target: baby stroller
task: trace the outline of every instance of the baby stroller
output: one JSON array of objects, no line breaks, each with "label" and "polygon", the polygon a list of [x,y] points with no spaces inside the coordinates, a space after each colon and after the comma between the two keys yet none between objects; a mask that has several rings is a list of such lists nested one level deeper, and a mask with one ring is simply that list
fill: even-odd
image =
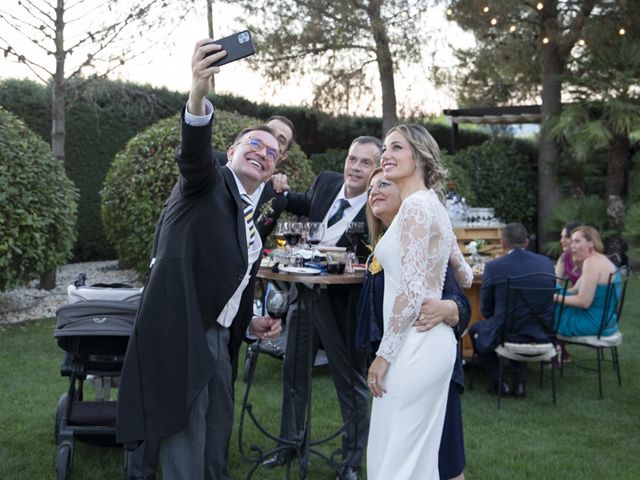
[{"label": "baby stroller", "polygon": [[[55,435],[57,448],[56,469],[59,480],[67,478],[73,462],[75,439],[102,445],[115,445],[116,401],[110,401],[110,386],[117,386],[128,342],[133,326],[142,290],[121,284],[84,286],[84,278],[82,273],[74,284],[68,287],[69,303],[56,310],[56,326],[53,337],[65,352],[60,374],[70,378],[68,391],[60,397],[56,410]],[[92,380],[96,387],[95,400],[86,399],[84,384],[87,379]]]}]

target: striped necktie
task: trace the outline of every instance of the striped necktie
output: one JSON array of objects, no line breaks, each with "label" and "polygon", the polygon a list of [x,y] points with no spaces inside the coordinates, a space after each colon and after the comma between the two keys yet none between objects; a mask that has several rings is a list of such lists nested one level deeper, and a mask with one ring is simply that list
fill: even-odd
[{"label": "striped necktie", "polygon": [[255,239],[256,231],[253,219],[254,211],[251,203],[249,199],[248,195],[244,194],[241,197],[243,208],[244,218],[248,228],[249,234],[249,246],[253,246]]},{"label": "striped necktie", "polygon": [[345,209],[349,207],[350,203],[345,199],[339,199],[338,206],[335,212],[328,221],[327,225],[329,228],[342,219]]}]

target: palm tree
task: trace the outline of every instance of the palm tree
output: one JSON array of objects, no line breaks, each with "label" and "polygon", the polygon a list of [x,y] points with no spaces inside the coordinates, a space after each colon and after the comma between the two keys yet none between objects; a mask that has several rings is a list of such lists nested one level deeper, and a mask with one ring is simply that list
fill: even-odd
[{"label": "palm tree", "polygon": [[565,105],[561,113],[551,120],[550,133],[556,138],[565,140],[577,160],[584,160],[595,151],[605,150],[607,165],[604,190],[607,204],[607,223],[611,234],[607,243],[608,253],[617,253],[624,258],[626,245],[622,237],[624,222],[625,202],[627,198],[630,161],[630,134],[640,126],[640,43],[635,39],[619,38],[614,41],[596,46],[585,54],[578,68],[566,77],[574,103]]}]

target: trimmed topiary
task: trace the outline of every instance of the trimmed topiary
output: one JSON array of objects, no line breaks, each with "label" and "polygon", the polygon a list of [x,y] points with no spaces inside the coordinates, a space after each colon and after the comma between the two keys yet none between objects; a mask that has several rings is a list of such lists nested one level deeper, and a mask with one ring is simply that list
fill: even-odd
[{"label": "trimmed topiary", "polygon": [[[180,119],[177,115],[157,123],[130,140],[123,151],[117,154],[108,172],[102,192],[102,217],[107,238],[114,244],[121,265],[134,268],[141,273],[147,272],[155,227],[164,202],[168,197],[179,173],[174,156],[180,141]],[[261,122],[257,119],[217,109],[212,141],[215,150],[225,150],[233,141],[238,132],[247,126]],[[313,180],[313,172],[308,159],[298,146],[294,145],[287,161],[278,169],[288,175],[292,189],[306,188]]]},{"label": "trimmed topiary", "polygon": [[49,145],[28,129],[22,120],[0,107],[0,290],[5,290],[27,282],[52,269],[67,262],[76,237],[75,225],[78,194],[73,184],[66,175],[62,164],[54,159]]}]

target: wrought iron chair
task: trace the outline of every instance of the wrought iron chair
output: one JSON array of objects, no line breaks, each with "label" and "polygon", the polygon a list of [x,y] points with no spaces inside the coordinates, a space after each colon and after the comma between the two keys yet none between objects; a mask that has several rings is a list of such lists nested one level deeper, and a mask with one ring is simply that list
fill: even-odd
[{"label": "wrought iron chair", "polygon": [[[598,377],[599,398],[603,398],[602,383],[602,364],[605,359],[604,353],[605,349],[611,349],[613,367],[616,373],[619,385],[621,386],[621,380],[620,367],[617,347],[622,344],[623,336],[619,329],[611,335],[604,336],[603,332],[615,324],[619,326],[624,302],[629,274],[628,266],[623,266],[615,272],[609,275],[605,299],[605,303],[599,329],[597,335],[577,336],[568,336],[557,334],[557,339],[569,344],[591,348],[596,350],[597,371]],[[556,324],[556,330],[560,325],[563,317],[559,314]],[[560,374],[563,375],[563,363],[561,358],[561,365]]]},{"label": "wrought iron chair", "polygon": [[[568,280],[548,273],[531,273],[507,278],[506,287],[505,316],[500,344],[495,349],[499,361],[498,378],[498,385],[502,385],[503,381],[504,359],[522,362],[540,362],[540,387],[543,387],[544,366],[557,355],[556,342],[553,326],[553,313],[555,308],[562,310],[564,306],[564,292],[561,301],[556,308],[552,295],[556,292],[558,286],[564,287],[562,291],[566,290]],[[551,362],[552,403],[556,404],[555,364]],[[549,340],[545,342],[530,342],[532,336],[540,338],[540,332]],[[500,408],[502,390],[498,387],[497,398],[497,407]]]}]

